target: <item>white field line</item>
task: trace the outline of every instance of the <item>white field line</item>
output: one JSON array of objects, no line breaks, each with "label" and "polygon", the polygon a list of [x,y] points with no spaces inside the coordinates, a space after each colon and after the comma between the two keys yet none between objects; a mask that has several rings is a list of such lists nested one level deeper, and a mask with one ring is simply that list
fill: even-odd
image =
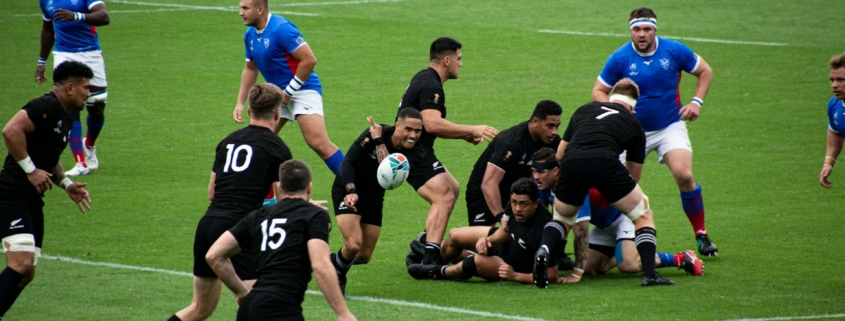
[{"label": "white field line", "polygon": [[[120,3],[125,4],[147,6],[177,8],[177,9],[168,10],[164,9],[157,9],[161,11],[197,10],[206,10],[219,11],[236,12],[240,11],[238,6],[222,7],[199,6],[176,4],[140,2],[134,1],[113,0],[109,3]],[[276,13],[285,15],[300,16],[318,16],[318,14],[312,13],[295,12],[285,11],[273,11]],[[131,10],[111,10],[108,12],[123,13],[127,13]],[[139,10],[135,10],[131,13],[142,12],[146,12]]]},{"label": "white field line", "polygon": [[[347,296],[346,300],[353,300],[413,307],[464,314],[493,318],[528,321],[545,321],[543,319],[481,311],[452,307],[429,304],[425,303],[363,296]],[[140,271],[161,273],[179,276],[192,277],[192,273],[187,272],[147,267],[135,266],[115,263],[87,261],[73,258],[69,258],[60,256],[44,255],[41,259],[51,260],[95,266],[100,266]],[[322,295],[321,291],[309,290],[305,293],[313,295]]]},{"label": "white field line", "polygon": [[[346,5],[353,5],[373,3],[383,3],[398,2],[402,0],[359,0],[355,1],[337,1],[325,2],[303,3],[293,3],[273,4],[272,7],[289,7],[312,6],[323,6]],[[121,0],[112,0],[111,3],[119,3],[150,6],[169,7],[177,7],[201,9],[212,10],[232,10],[230,9],[238,10],[239,6],[221,7],[209,7],[178,4],[166,3],[156,3]]]},{"label": "white field line", "polygon": [[768,321],[791,320],[801,320],[816,319],[837,318],[841,318],[845,317],[845,314],[823,314],[825,315],[803,316],[781,317],[759,318],[751,318],[741,319],[725,320],[728,321]]},{"label": "white field line", "polygon": [[[790,45],[786,43],[764,42],[742,41],[714,39],[691,37],[686,37],[668,36],[660,35],[663,37],[681,40],[685,40],[697,42],[704,42],[728,44],[743,45],[772,46],[787,46]],[[618,37],[629,38],[630,34],[603,33],[591,32],[568,31],[564,30],[538,30],[539,33],[562,34],[572,35],[593,36]]]},{"label": "white field line", "polygon": [[[159,9],[135,10],[109,10],[109,14],[116,13],[144,13],[159,12],[178,11],[182,11],[197,10],[190,8],[175,8],[169,9],[161,8]],[[16,14],[12,16],[17,17],[32,17],[37,16],[39,17],[43,15],[39,13],[35,13],[33,14]]]}]

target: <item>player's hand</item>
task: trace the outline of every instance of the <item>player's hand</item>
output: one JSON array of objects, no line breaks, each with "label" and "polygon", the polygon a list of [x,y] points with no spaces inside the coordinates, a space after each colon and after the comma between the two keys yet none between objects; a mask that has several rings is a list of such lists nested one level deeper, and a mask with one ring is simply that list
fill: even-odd
[{"label": "player's hand", "polygon": [[473,136],[477,139],[485,140],[489,142],[499,133],[496,129],[490,126],[484,125],[480,125],[476,126],[473,126]]},{"label": "player's hand", "polygon": [[284,88],[281,89],[283,89],[282,92],[283,98],[282,105],[284,106],[289,104],[291,100],[291,96],[288,96],[286,92],[285,93]]},{"label": "player's hand", "polygon": [[243,108],[244,108],[243,104],[236,104],[235,108],[233,112],[233,116],[234,120],[238,123],[240,123],[244,122],[244,120],[242,116],[243,114]]},{"label": "player's hand", "polygon": [[35,73],[35,80],[38,85],[42,84],[47,81],[44,75],[45,71],[45,66],[37,66]]},{"label": "player's hand", "polygon": [[833,186],[832,185],[828,180],[829,175],[830,176],[832,172],[833,166],[829,164],[824,164],[820,174],[819,183],[825,188],[829,189]]},{"label": "player's hand", "polygon": [[486,236],[478,240],[476,244],[476,252],[481,255],[487,255],[487,251],[490,246],[491,248],[491,245]]},{"label": "player's hand", "polygon": [[67,192],[70,198],[75,202],[82,213],[85,213],[86,209],[90,210],[91,209],[90,205],[91,201],[89,194],[90,193],[83,188],[88,184],[86,183],[75,182],[67,187]]},{"label": "player's hand", "polygon": [[52,183],[50,179],[53,175],[41,169],[36,169],[32,173],[26,174],[30,182],[36,189],[38,193],[42,193],[47,190],[51,189]]},{"label": "player's hand", "polygon": [[325,210],[327,210],[329,209],[325,206],[328,202],[325,200],[309,200],[310,203],[314,205],[318,206]]},{"label": "player's hand", "polygon": [[681,108],[679,112],[682,121],[692,121],[696,120],[699,116],[701,106],[693,103],[689,103]]},{"label": "player's hand", "polygon": [[478,137],[470,136],[465,138],[464,139],[464,140],[474,145],[478,145],[480,143],[485,139],[481,137]]},{"label": "player's hand", "polygon": [[357,321],[357,318],[349,312],[346,312],[346,313],[338,315],[338,321]]},{"label": "player's hand", "polygon": [[357,208],[355,207],[355,203],[356,205],[358,199],[358,195],[355,193],[350,193],[352,194],[347,194],[344,198],[344,203],[348,208],[354,212],[357,212]]},{"label": "player's hand", "polygon": [[370,124],[370,126],[369,131],[372,138],[375,139],[381,137],[383,128],[379,125],[376,124],[373,120],[372,116],[368,116],[367,119]]},{"label": "player's hand", "polygon": [[55,9],[54,12],[54,19],[60,22],[61,23],[71,21],[73,21],[75,17],[75,12],[63,9],[59,8],[61,9]]},{"label": "player's hand", "polygon": [[504,232],[509,232],[508,224],[509,218],[509,216],[507,215],[502,215],[500,222],[501,226],[499,227],[502,228],[506,231]]},{"label": "player's hand", "polygon": [[581,277],[577,275],[573,274],[569,274],[569,275],[563,277],[559,277],[558,279],[558,283],[576,283],[581,281]]},{"label": "player's hand", "polygon": [[516,277],[516,274],[512,266],[508,265],[507,263],[501,262],[498,270],[498,274],[500,278],[505,280],[514,281]]}]

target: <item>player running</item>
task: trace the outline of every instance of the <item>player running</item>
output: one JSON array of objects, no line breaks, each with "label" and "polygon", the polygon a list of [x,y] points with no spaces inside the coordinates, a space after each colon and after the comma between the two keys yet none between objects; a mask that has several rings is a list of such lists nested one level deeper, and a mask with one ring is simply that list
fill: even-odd
[{"label": "player running", "polygon": [[370,260],[379,237],[382,224],[385,191],[377,182],[377,169],[384,158],[393,153],[402,153],[409,163],[410,170],[407,182],[417,190],[427,181],[423,174],[428,173],[427,167],[433,160],[433,155],[427,154],[423,148],[417,145],[423,126],[422,115],[415,109],[408,108],[400,111],[394,126],[376,125],[371,118],[367,118],[371,126],[356,139],[347,151],[345,158],[341,165],[341,174],[336,176],[332,189],[332,197],[338,226],[343,237],[343,246],[335,253],[331,253],[331,260],[337,270],[341,291],[345,293],[347,274],[353,264],[367,264]]},{"label": "player running", "polygon": [[91,94],[86,101],[88,113],[87,121],[88,131],[85,139],[82,138],[82,125],[80,121],[80,111],[72,111],[73,122],[69,140],[71,149],[76,165],[64,174],[71,176],[89,174],[91,170],[99,167],[95,144],[105,122],[104,111],[107,100],[107,82],[103,57],[96,27],[108,25],[110,21],[105,3],[101,0],[40,0],[43,21],[40,39],[40,54],[34,78],[39,85],[46,82],[45,71],[46,62],[52,48],[54,69],[64,61],[79,61],[93,70],[94,77],[90,79]]},{"label": "player running", "polygon": [[[237,321],[282,320],[304,320],[301,307],[312,271],[326,299],[341,321],[357,320],[348,309],[337,283],[335,272],[329,259],[328,233],[331,227],[331,221],[326,210],[309,202],[312,190],[310,168],[301,160],[289,160],[280,166],[278,176],[280,184],[277,194],[280,200],[276,206],[251,212],[236,225],[221,235],[208,252],[205,258],[228,288],[236,295],[239,304]],[[257,254],[257,279],[252,290],[238,277],[230,258],[242,251],[248,250]]]},{"label": "player running", "polygon": [[[707,62],[682,43],[665,38],[656,37],[657,17],[651,9],[643,7],[632,11],[629,18],[631,41],[614,52],[608,59],[592,90],[592,97],[595,101],[606,102],[613,83],[625,77],[632,79],[640,87],[640,94],[635,115],[646,132],[645,155],[656,150],[659,162],[668,166],[679,188],[682,205],[696,235],[699,253],[704,256],[716,256],[718,249],[709,238],[705,225],[705,215],[701,187],[694,180],[692,169],[692,151],[685,121],[693,121],[697,119],[713,78],[713,72]],[[694,96],[688,104],[681,106],[680,91],[681,70],[697,77]]]},{"label": "player running", "polygon": [[[251,211],[261,208],[262,200],[274,182],[279,166],[284,162],[292,158],[290,151],[283,141],[271,130],[280,117],[280,107],[283,97],[282,90],[273,84],[265,83],[253,86],[249,93],[250,102],[249,107],[250,122],[248,126],[229,135],[218,144],[208,188],[208,196],[211,202],[205,214],[198,223],[194,243],[194,293],[191,305],[173,315],[168,321],[203,320],[211,316],[217,306],[221,292],[221,281],[205,260],[206,254],[213,243],[225,232],[234,226]],[[248,248],[239,254],[233,256],[231,261],[239,278],[251,286],[256,278],[256,253]]]},{"label": "player running", "polygon": [[831,188],[831,184],[828,179],[845,142],[845,119],[840,120],[840,118],[845,117],[845,52],[839,55],[833,56],[829,62],[830,68],[830,85],[833,92],[833,97],[828,101],[827,114],[829,119],[827,135],[827,140],[824,164],[819,179],[821,185],[826,188]]},{"label": "player running", "polygon": [[485,125],[472,126],[456,124],[446,120],[446,99],[442,84],[451,79],[457,79],[462,65],[461,43],[450,37],[441,37],[431,43],[429,67],[419,72],[413,77],[405,91],[398,109],[411,108],[418,110],[423,115],[423,129],[419,142],[426,152],[434,156],[434,162],[424,167],[431,169],[422,175],[428,179],[423,186],[417,189],[417,193],[431,204],[425,223],[426,234],[422,235],[421,240],[425,245],[423,262],[427,264],[441,262],[439,245],[443,239],[450,215],[460,191],[459,183],[436,157],[433,146],[436,138],[462,139],[476,145],[485,140],[490,141],[498,132],[495,128]]}]

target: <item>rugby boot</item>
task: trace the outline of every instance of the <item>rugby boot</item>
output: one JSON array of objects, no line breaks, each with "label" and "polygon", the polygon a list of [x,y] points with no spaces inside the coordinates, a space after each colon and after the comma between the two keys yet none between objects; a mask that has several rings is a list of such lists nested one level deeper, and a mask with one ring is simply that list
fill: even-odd
[{"label": "rugby boot", "polygon": [[536,252],[534,257],[533,276],[533,280],[536,287],[541,288],[548,288],[548,270],[549,264],[548,260],[549,254],[547,249],[545,246],[541,246]]},{"label": "rugby boot", "polygon": [[673,281],[665,278],[660,275],[656,272],[655,272],[653,277],[648,277],[645,275],[642,276],[641,281],[641,286],[646,287],[646,286],[669,285],[673,285],[676,283]]},{"label": "rugby boot", "polygon": [[444,278],[441,272],[444,266],[442,265],[430,264],[432,265],[416,264],[412,264],[408,266],[408,273],[414,278],[418,280],[425,279],[442,279]]},{"label": "rugby boot", "polygon": [[678,254],[682,254],[684,256],[680,263],[678,267],[686,272],[695,276],[699,276],[703,275],[703,262],[696,257],[695,253],[691,250],[686,250]]},{"label": "rugby boot", "polygon": [[703,234],[696,237],[697,241],[699,254],[705,257],[718,256],[718,248],[713,243],[710,239],[707,234]]}]

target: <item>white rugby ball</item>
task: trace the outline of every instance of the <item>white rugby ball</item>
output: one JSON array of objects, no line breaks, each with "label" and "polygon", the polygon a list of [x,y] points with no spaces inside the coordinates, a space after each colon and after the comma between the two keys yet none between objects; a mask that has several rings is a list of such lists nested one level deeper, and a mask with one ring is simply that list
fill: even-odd
[{"label": "white rugby ball", "polygon": [[407,159],[402,153],[393,153],[384,158],[380,164],[377,171],[377,180],[381,187],[387,190],[392,190],[400,186],[408,178],[410,167]]}]

